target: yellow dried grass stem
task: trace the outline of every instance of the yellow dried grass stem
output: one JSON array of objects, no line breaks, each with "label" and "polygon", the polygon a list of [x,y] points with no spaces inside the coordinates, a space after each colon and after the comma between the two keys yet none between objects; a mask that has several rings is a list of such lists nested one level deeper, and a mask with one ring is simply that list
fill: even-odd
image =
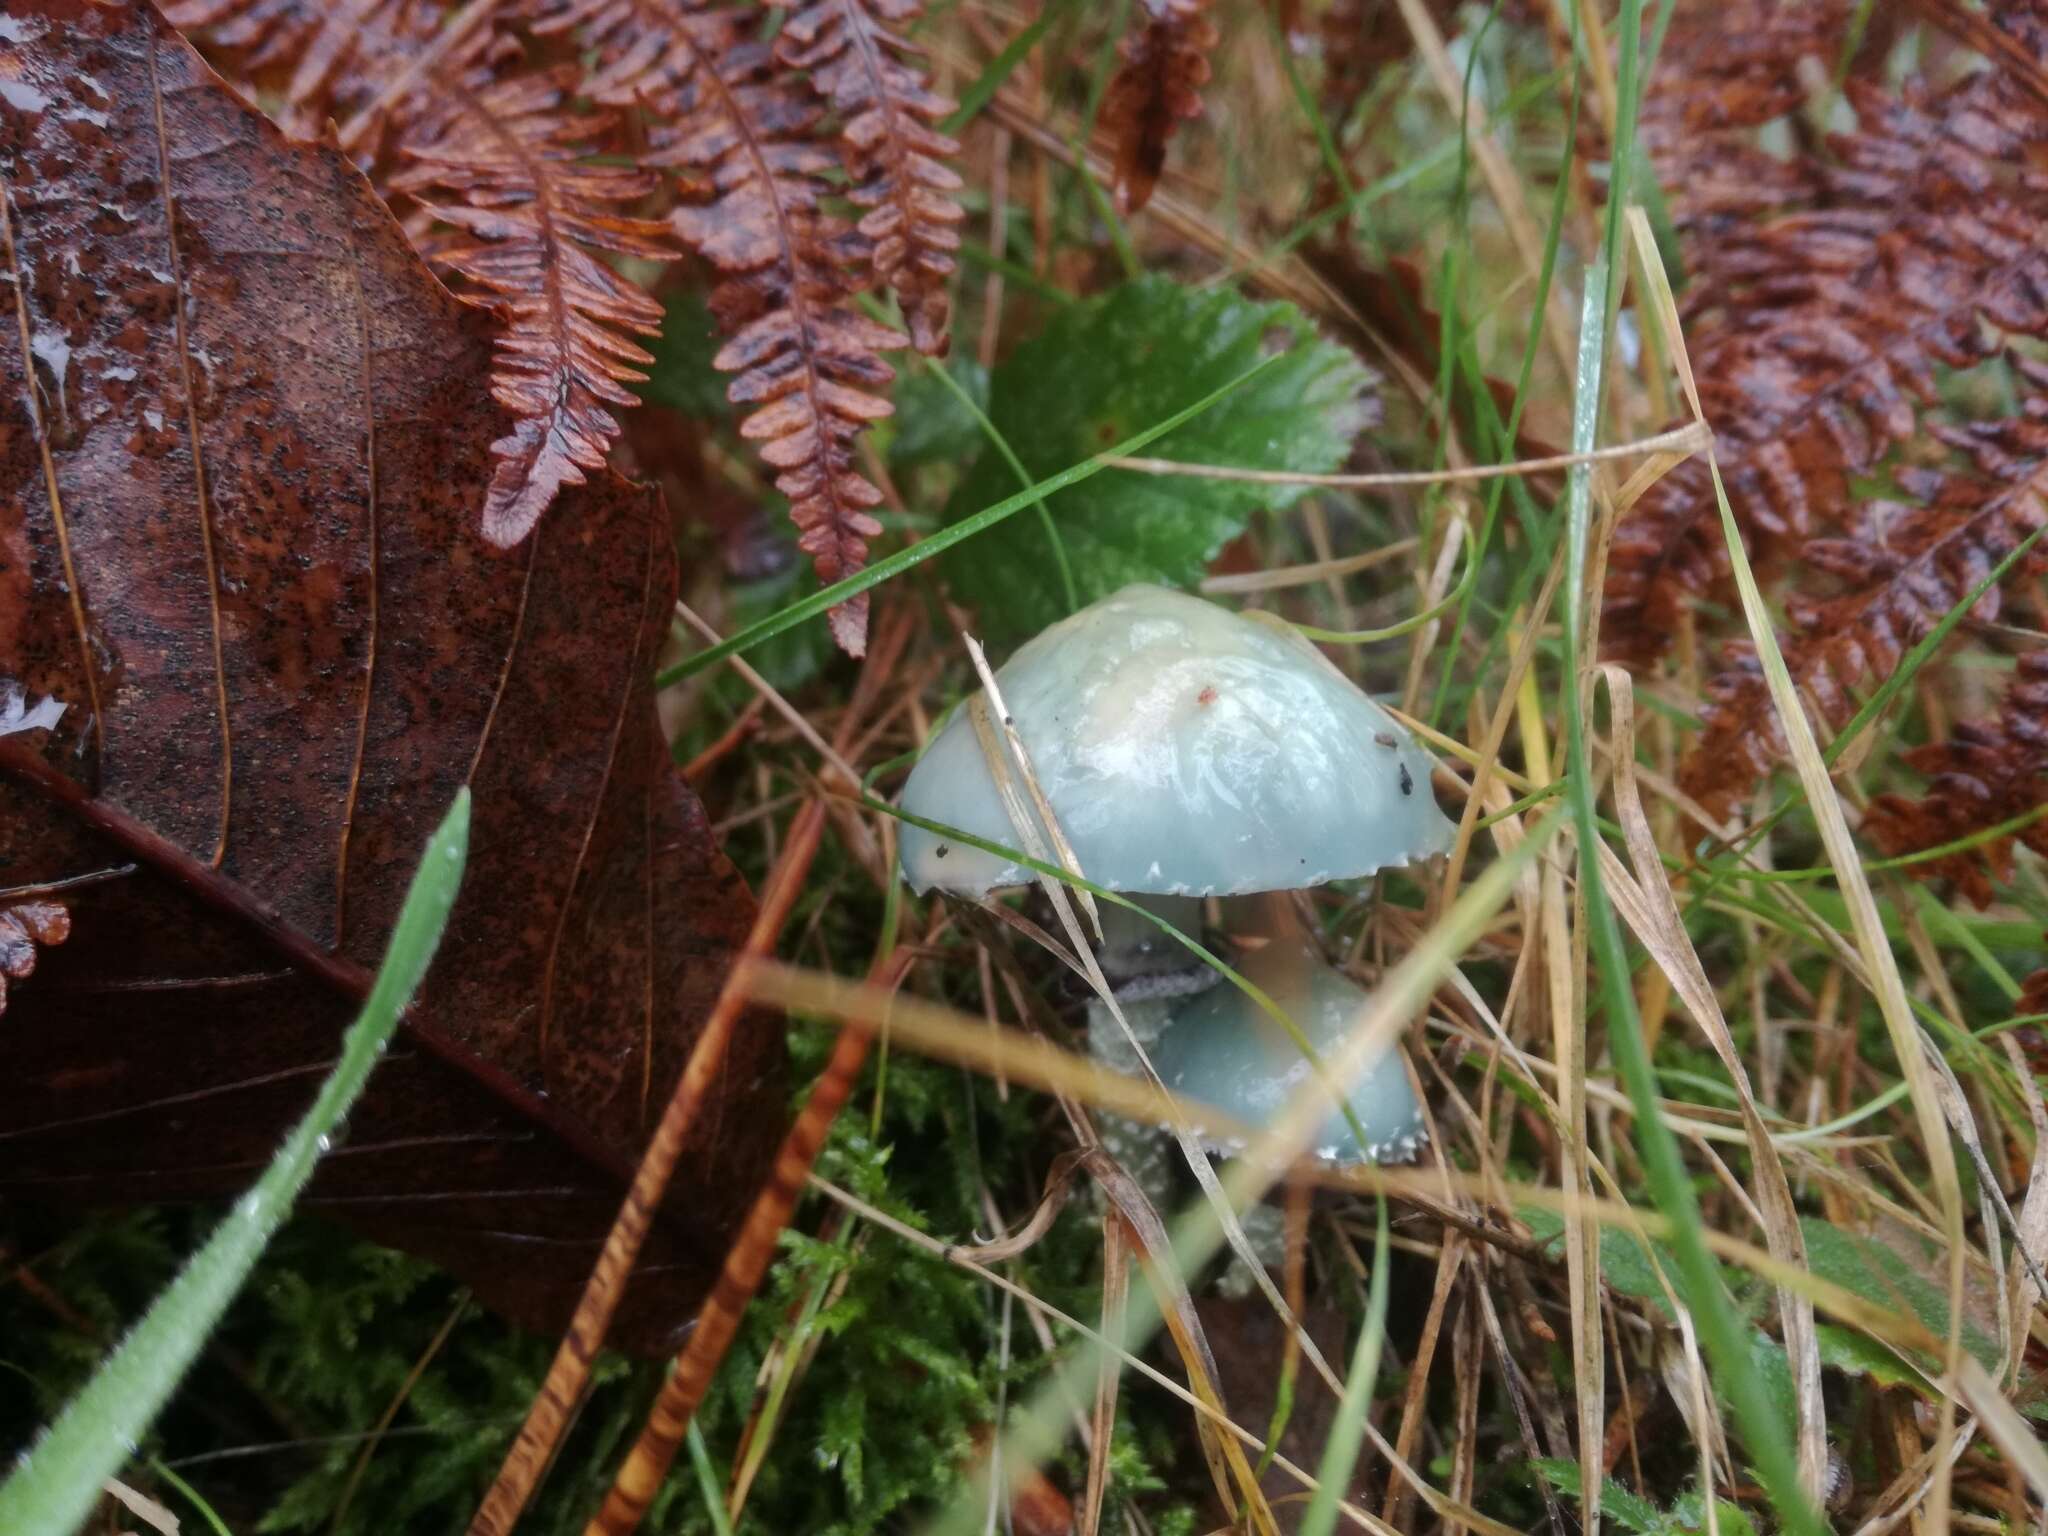
[{"label": "yellow dried grass stem", "polygon": [[1639,487],[1634,476],[1629,483],[1636,495],[1684,458],[1709,446],[1712,436],[1705,426],[1697,422],[1649,437],[1577,453],[1568,453],[1495,465],[1468,466],[1419,471],[1352,473],[1319,473],[1260,469],[1139,456],[1116,456],[1104,461],[1111,467],[1150,475],[1213,479],[1248,483],[1354,489],[1431,486],[1560,471],[1587,464],[1651,455],[1652,462],[1637,473],[1648,478]]},{"label": "yellow dried grass stem", "polygon": [[[1964,1359],[1961,1342],[1966,1247],[1961,1183],[1934,1074],[1928,1063],[1903,982],[1825,760],[1776,641],[1772,622],[1753,574],[1710,445],[1706,455],[1743,613],[1788,744],[1788,751],[1847,906],[1858,949],[1906,1082],[1939,1202],[1948,1254],[1949,1335],[1944,1348],[1944,1370],[1951,1388],[1942,1394],[1936,1444],[1935,1473],[1928,1497],[1928,1518],[1935,1529],[1947,1528],[1950,1506],[1950,1462],[1946,1452],[1955,1434],[1955,1388]],[[1705,418],[1674,302],[1646,215],[1632,207],[1626,217],[1650,289],[1648,306],[1679,370],[1682,388],[1697,421]]]}]

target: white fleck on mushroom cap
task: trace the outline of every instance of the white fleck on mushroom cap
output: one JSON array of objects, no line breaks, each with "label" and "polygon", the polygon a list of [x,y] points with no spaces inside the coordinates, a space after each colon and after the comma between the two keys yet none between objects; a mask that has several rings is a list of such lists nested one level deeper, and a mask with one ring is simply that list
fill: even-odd
[{"label": "white fleck on mushroom cap", "polygon": [[[1430,794],[1428,757],[1406,731],[1291,629],[1153,585],[1132,585],[1052,626],[1017,651],[996,677],[1040,784],[1087,878],[1112,890],[1195,897],[1294,889],[1398,866],[1446,851],[1453,830]],[[965,710],[957,712],[911,773],[900,800],[904,811],[1010,848],[1020,846]],[[1019,864],[906,824],[901,829],[901,866],[913,889],[979,894],[1032,879]]]},{"label": "white fleck on mushroom cap", "polygon": [[[1178,1010],[1149,1053],[1163,1083],[1176,1094],[1219,1108],[1249,1127],[1264,1128],[1275,1122],[1296,1093],[1322,1091],[1313,1085],[1314,1069],[1290,1036],[1237,986],[1225,981],[1195,996]],[[1362,1146],[1344,1115],[1334,1108],[1319,1125],[1308,1151],[1338,1165],[1411,1161],[1426,1139],[1426,1127],[1398,1050],[1391,1047],[1366,1065],[1346,1096],[1367,1138]],[[1314,958],[1300,982],[1271,990],[1275,1001],[1300,1028],[1328,1068],[1357,1019],[1369,995],[1341,973]]]}]

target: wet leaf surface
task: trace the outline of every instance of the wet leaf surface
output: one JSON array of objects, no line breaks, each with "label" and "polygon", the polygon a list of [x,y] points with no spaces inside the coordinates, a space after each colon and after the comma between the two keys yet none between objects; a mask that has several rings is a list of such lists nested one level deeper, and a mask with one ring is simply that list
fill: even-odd
[{"label": "wet leaf surface", "polygon": [[[1292,305],[1255,303],[1225,290],[1201,292],[1152,276],[1067,308],[994,370],[987,413],[1032,478],[1043,480],[1203,398],[1275,351],[1285,355],[1246,387],[1144,451],[1157,457],[1265,470],[1330,471],[1340,467],[1358,433],[1378,419],[1370,374],[1344,349],[1319,339]],[[1291,505],[1305,488],[1112,470],[1055,494],[1047,503],[1083,605],[1138,580],[1192,587],[1220,548],[1243,530],[1255,509]],[[978,608],[988,638],[999,643],[1037,630],[1070,612],[1044,520],[1028,513],[996,527],[946,557],[946,571],[959,594]],[[946,508],[947,522],[957,522],[1019,491],[1021,482],[1003,456],[986,446]]]},{"label": "wet leaf surface", "polygon": [[[0,17],[0,261],[0,370],[0,696],[24,701],[0,740],[0,894],[108,873],[63,891],[72,929],[8,995],[8,1072],[0,1077],[0,1196],[62,1201],[202,1199],[246,1186],[316,1089],[382,950],[417,849],[462,782],[477,795],[469,871],[444,949],[409,1025],[317,1178],[307,1204],[445,1265],[518,1322],[561,1326],[752,907],[668,761],[648,683],[676,584],[672,546],[659,500],[606,473],[567,493],[531,540],[501,551],[478,532],[503,413],[489,398],[489,325],[439,288],[362,178],[333,150],[290,142],[222,87],[152,10],[40,0]],[[717,1114],[697,1127],[620,1318],[620,1342],[659,1349],[708,1282],[780,1130],[779,1035],[742,1029]]]}]

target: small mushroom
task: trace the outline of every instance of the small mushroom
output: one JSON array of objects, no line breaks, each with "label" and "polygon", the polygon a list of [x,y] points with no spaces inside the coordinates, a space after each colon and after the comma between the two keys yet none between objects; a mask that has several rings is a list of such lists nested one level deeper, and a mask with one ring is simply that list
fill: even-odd
[{"label": "small mushroom", "polygon": [[[1200,898],[1291,891],[1405,865],[1445,852],[1454,831],[1428,792],[1430,761],[1408,732],[1287,624],[1260,613],[1241,614],[1159,586],[1133,585],[1062,620],[1019,649],[996,675],[1007,712],[1083,875],[1102,887],[1131,895],[1187,933],[1200,927]],[[1104,903],[1103,969],[1134,1006],[1125,1011],[1140,1039],[1180,1063],[1194,1096],[1232,1107],[1202,1087],[1211,1077],[1197,1062],[1270,1062],[1303,1078],[1313,1070],[1281,1029],[1206,969],[1191,977],[1185,951],[1136,915]],[[974,729],[962,712],[942,730],[912,772],[900,799],[904,811],[1006,847],[1019,843]],[[1269,941],[1278,996],[1320,1051],[1356,1016],[1360,991],[1322,963],[1299,925]],[[906,824],[900,836],[901,868],[912,887],[978,898],[1033,877],[1014,861]],[[1417,1134],[1414,1101],[1402,1076],[1399,1103],[1367,1119],[1373,1145],[1388,1156]],[[1122,1071],[1135,1067],[1120,1029],[1091,1010],[1091,1041],[1098,1056]],[[1247,1105],[1254,1124],[1279,1104]]]},{"label": "small mushroom", "polygon": [[[1249,1127],[1270,1124],[1311,1079],[1314,1069],[1291,1035],[1239,987],[1217,986],[1184,1002],[1149,1053],[1162,1081],[1172,1092],[1221,1110]],[[1365,990],[1325,962],[1283,895],[1232,903],[1234,918],[1244,909],[1265,928],[1264,942],[1237,965],[1241,973],[1262,989],[1295,1024],[1327,1068],[1369,1000]],[[1345,1095],[1365,1139],[1362,1143],[1342,1109],[1334,1108],[1321,1123],[1309,1147],[1316,1157],[1341,1164],[1408,1161],[1425,1140],[1425,1125],[1399,1051],[1391,1047],[1364,1065]]]}]

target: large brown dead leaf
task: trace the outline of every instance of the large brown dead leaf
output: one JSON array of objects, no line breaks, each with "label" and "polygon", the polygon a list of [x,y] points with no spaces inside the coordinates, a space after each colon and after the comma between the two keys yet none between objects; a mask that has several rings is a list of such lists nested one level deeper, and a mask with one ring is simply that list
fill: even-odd
[{"label": "large brown dead leaf", "polygon": [[[0,902],[61,895],[72,931],[9,990],[0,1089],[0,1195],[76,1201],[202,1198],[247,1184],[315,1090],[380,954],[418,848],[462,781],[477,793],[469,871],[445,945],[416,1011],[307,1202],[445,1265],[515,1320],[555,1328],[566,1318],[642,1144],[750,918],[751,900],[668,763],[647,682],[676,586],[672,547],[657,499],[607,474],[568,494],[526,545],[501,551],[479,536],[480,511],[504,417],[489,399],[489,326],[438,287],[359,174],[334,150],[290,142],[224,88],[152,9],[89,0],[9,0],[0,29],[0,697],[17,699],[0,734]],[[718,1115],[697,1127],[619,1320],[623,1343],[659,1349],[711,1278],[780,1131],[777,1031],[742,1028]]]}]

